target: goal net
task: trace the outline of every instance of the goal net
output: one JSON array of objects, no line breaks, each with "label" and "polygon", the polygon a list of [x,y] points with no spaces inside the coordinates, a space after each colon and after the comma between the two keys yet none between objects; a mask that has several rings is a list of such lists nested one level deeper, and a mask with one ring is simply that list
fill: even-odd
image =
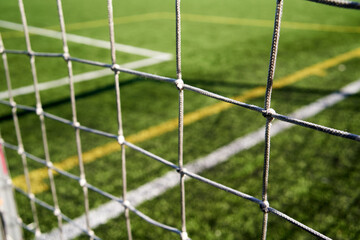
[{"label": "goal net", "polygon": [[[42,29],[29,26],[23,0],[19,0],[19,11],[23,25],[6,23],[8,27],[23,32],[27,49],[18,50],[8,49],[4,44],[0,34],[0,51],[5,74],[2,83],[8,85],[5,100],[0,100],[1,105],[11,110],[11,116],[17,143],[10,143],[5,137],[1,139],[0,159],[2,164],[1,185],[1,219],[0,226],[7,239],[21,239],[30,233],[38,239],[65,239],[74,237],[73,231],[86,235],[90,239],[101,239],[97,235],[92,223],[97,221],[96,213],[92,214],[89,204],[89,192],[98,194],[122,207],[125,218],[128,239],[133,239],[132,234],[138,230],[132,226],[130,216],[136,216],[154,226],[178,235],[179,239],[186,240],[192,237],[187,231],[185,178],[191,178],[258,205],[263,215],[261,239],[267,239],[269,214],[284,219],[312,235],[321,239],[331,239],[327,236],[295,219],[270,205],[268,195],[271,137],[281,130],[290,127],[288,123],[354,141],[360,141],[360,135],[351,133],[303,120],[304,115],[316,114],[317,108],[321,105],[332,105],[359,90],[358,84],[343,89],[331,97],[322,99],[314,105],[303,109],[291,115],[283,115],[272,109],[271,103],[279,41],[284,0],[277,0],[268,73],[264,97],[265,101],[264,106],[248,104],[241,100],[234,99],[188,84],[182,74],[181,55],[181,17],[180,0],[176,0],[174,14],[176,27],[174,48],[176,49],[176,78],[167,77],[136,70],[129,63],[129,66],[119,64],[116,53],[119,48],[129,52],[136,52],[148,58],[136,63],[145,66],[150,63],[170,60],[169,54],[136,48],[129,48],[115,42],[113,7],[112,0],[107,1],[109,41],[95,40],[67,33],[64,13],[61,0],[56,0],[60,31]],[[204,169],[215,166],[209,159],[224,159],[218,161],[224,161],[231,156],[229,148],[217,151],[214,155],[199,162],[185,164],[183,156],[184,127],[187,123],[184,117],[184,107],[186,103],[183,96],[188,91],[211,98],[226,105],[219,105],[219,108],[226,108],[230,105],[258,113],[259,118],[264,118],[265,127],[234,144],[241,148],[246,149],[256,144],[254,139],[261,135],[265,145],[261,199],[203,176],[199,173]],[[177,90],[178,96],[177,110],[178,114],[177,121],[171,124],[178,130],[177,153],[177,160],[176,164],[136,144],[136,139],[127,136],[123,124],[123,114],[121,106],[119,75],[126,74],[162,82],[171,86]],[[137,208],[138,203],[133,198],[134,191],[127,191],[127,161],[127,149],[131,149],[173,170],[162,178],[169,187],[178,186],[180,201],[173,208],[180,208],[179,226],[170,226],[157,220],[154,216],[144,213]],[[79,121],[77,99],[74,83],[87,80],[87,75],[75,75],[73,67],[74,63],[103,69],[96,73],[98,77],[112,74],[115,91],[114,104],[116,108],[116,116],[117,128],[116,132],[104,131],[92,126],[85,126]],[[83,144],[84,134],[115,140],[118,146],[113,148],[121,150],[119,160],[121,167],[119,174],[122,184],[120,197],[94,185],[88,181],[84,157]],[[72,126],[76,147],[78,172],[68,171],[53,161],[49,151],[47,120],[55,121],[60,125]],[[59,192],[55,176],[62,175],[71,184],[76,183],[81,190],[83,218],[81,223],[72,217],[64,214],[58,199]],[[71,106],[71,116],[67,118],[44,110],[43,103],[40,94],[40,90],[58,87],[65,84],[68,88]],[[24,112],[38,119],[41,127],[41,139],[36,144],[44,152],[43,157],[27,150],[19,117],[19,111]],[[8,61],[8,56],[27,56],[33,84],[30,88],[13,89]],[[68,76],[50,85],[39,82],[37,70],[37,59],[63,59]],[[108,62],[100,62],[73,56],[68,47],[68,41],[93,44],[101,48],[108,48],[111,56]],[[62,52],[34,52],[30,38],[32,34],[39,34],[62,40]],[[32,183],[31,169],[34,163],[42,165],[47,170],[37,174],[45,174],[50,186],[51,200],[47,201],[37,197],[37,189],[43,186]],[[21,160],[25,190],[12,182],[6,161],[11,162],[10,153],[16,153]],[[30,204],[31,218],[23,219],[16,211],[23,206],[15,206],[13,192],[23,195]],[[360,3],[340,0],[308,0],[314,2],[343,8],[360,9]],[[53,215],[57,220],[57,229],[50,233],[42,232],[41,218],[44,214]],[[15,100],[16,95],[32,91],[35,95],[35,105],[18,104]],[[142,192],[156,192],[152,185],[144,184]],[[96,109],[99,115],[102,109]],[[303,117],[298,117],[302,110]],[[150,130],[147,134],[154,134]]]}]

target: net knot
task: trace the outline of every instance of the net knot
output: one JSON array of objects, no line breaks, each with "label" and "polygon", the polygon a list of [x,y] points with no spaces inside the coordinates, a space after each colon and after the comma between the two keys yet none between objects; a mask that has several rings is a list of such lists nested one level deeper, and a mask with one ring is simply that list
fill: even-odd
[{"label": "net knot", "polygon": [[93,230],[89,230],[88,233],[88,234],[92,239],[95,235],[95,234]]},{"label": "net knot", "polygon": [[70,59],[70,54],[66,52],[67,53],[63,53],[63,58],[65,61],[69,61]]},{"label": "net knot", "polygon": [[126,200],[123,202],[123,206],[127,208],[128,208],[132,205],[131,204],[128,200]]},{"label": "net knot", "polygon": [[192,240],[188,237],[188,233],[186,232],[181,232],[180,237],[181,235],[181,240]]},{"label": "net knot", "polygon": [[35,199],[35,195],[32,193],[31,192],[28,196],[30,200],[34,201]]},{"label": "net knot", "polygon": [[262,110],[262,115],[267,118],[273,119],[273,115],[277,113],[276,112],[274,109],[270,108],[268,109],[266,109]]},{"label": "net knot", "polygon": [[43,114],[43,110],[42,107],[37,107],[36,110],[36,114],[39,116]]},{"label": "net knot", "polygon": [[53,167],[53,163],[51,162],[46,162],[46,167],[48,168],[52,168]]},{"label": "net knot", "polygon": [[177,79],[175,82],[175,84],[178,89],[179,90],[183,90],[184,88],[184,83],[182,79]]},{"label": "net knot", "polygon": [[5,50],[3,46],[1,44],[0,46],[0,54],[3,54]]},{"label": "net knot", "polygon": [[53,212],[56,217],[60,216],[61,214],[61,212],[59,208],[57,206],[54,210],[54,212]]},{"label": "net knot", "polygon": [[263,212],[268,213],[269,211],[269,206],[270,206],[268,201],[264,201],[260,203],[260,208]]},{"label": "net knot", "polygon": [[177,168],[176,170],[178,173],[183,175],[184,174],[188,171],[187,170],[186,168],[179,168],[181,167]]},{"label": "net knot", "polygon": [[12,108],[16,108],[17,105],[15,101],[11,100],[13,101],[10,101],[10,104]]},{"label": "net knot", "polygon": [[30,51],[27,51],[27,55],[30,57],[34,56],[35,54],[32,50],[28,50]]},{"label": "net knot", "polygon": [[24,148],[21,146],[19,146],[18,149],[18,151],[17,151],[19,155],[25,154],[24,153]]},{"label": "net knot", "polygon": [[81,126],[79,122],[74,122],[73,125],[74,128],[79,128]]},{"label": "net knot", "polygon": [[85,187],[87,183],[86,179],[85,178],[81,178],[79,182],[79,183],[81,187]]},{"label": "net knot", "polygon": [[118,64],[114,64],[111,66],[111,70],[115,72],[116,72],[120,71],[120,66]]},{"label": "net knot", "polygon": [[123,145],[125,142],[125,137],[121,135],[122,136],[118,136],[117,139],[117,140],[120,145]]}]

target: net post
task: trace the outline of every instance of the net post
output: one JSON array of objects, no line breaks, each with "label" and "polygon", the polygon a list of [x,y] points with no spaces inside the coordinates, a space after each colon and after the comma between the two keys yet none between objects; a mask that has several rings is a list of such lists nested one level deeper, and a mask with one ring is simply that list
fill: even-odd
[{"label": "net post", "polygon": [[22,240],[23,238],[21,228],[18,221],[19,217],[18,216],[16,204],[14,196],[14,191],[12,187],[12,183],[11,179],[7,165],[5,152],[3,146],[3,140],[0,134],[0,227],[1,231],[0,232],[0,238],[3,239]]},{"label": "net post", "polygon": [[[22,239],[22,232],[20,228],[21,219],[17,213],[16,203],[14,197],[14,191],[6,160],[5,150],[3,146],[4,141],[0,134],[0,163],[1,167],[0,172],[0,198],[1,202],[0,207],[0,212],[5,213],[0,215],[5,218],[1,220],[1,224],[3,232],[2,233],[13,238],[13,240],[18,240]],[[16,110],[16,104],[14,100],[12,95],[12,91],[9,68],[6,54],[4,45],[2,39],[1,32],[0,34],[0,51],[2,56],[8,93],[9,98],[12,109],[12,115],[14,123],[16,135],[18,143],[18,149],[23,149],[22,139],[18,120]],[[21,155],[24,171],[26,183],[28,187],[27,189],[29,190],[29,179],[27,166],[25,156]],[[34,204],[35,203],[31,202],[31,206],[34,214],[36,214],[36,209],[34,210]],[[37,222],[37,217],[34,215],[34,221]],[[4,209],[9,211],[3,211]],[[6,238],[2,236],[4,239]]]}]

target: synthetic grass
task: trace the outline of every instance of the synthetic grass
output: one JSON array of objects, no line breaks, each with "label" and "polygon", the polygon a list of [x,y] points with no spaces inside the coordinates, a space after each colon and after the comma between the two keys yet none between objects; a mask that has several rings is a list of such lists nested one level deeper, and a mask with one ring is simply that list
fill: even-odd
[{"label": "synthetic grass", "polygon": [[[356,162],[359,151],[359,144],[296,127],[274,138],[272,145],[270,180],[270,203],[283,212],[336,239],[358,239],[360,230],[355,221],[359,216],[359,192],[356,187],[359,178]],[[276,1],[246,2],[228,0],[220,2],[212,1],[182,1],[183,20],[182,67],[185,82],[229,97],[236,96],[248,90],[265,84],[272,32],[271,26],[256,27],[191,21],[186,14],[272,20]],[[189,236],[193,239],[249,239],[260,238],[262,215],[258,206],[190,179],[186,186]],[[120,74],[124,131],[127,136],[177,117],[177,89],[172,85]],[[281,32],[279,56],[276,77],[280,78],[306,67],[358,47],[358,34],[294,29],[284,27]],[[185,163],[190,162],[262,126],[266,120],[259,114],[235,107],[185,127],[184,151]],[[142,21],[140,15],[148,13],[168,13],[173,11],[173,2],[153,1],[133,1],[126,3],[115,3],[115,17],[138,15],[140,20],[116,25],[116,42],[174,54],[174,20],[166,18]],[[342,66],[329,69],[326,76],[312,76],[284,88],[274,90],[272,104],[278,113],[289,113],[358,79],[358,59],[353,59]],[[78,117],[81,124],[113,133],[117,132],[115,95],[112,75],[101,79],[75,85],[77,98]],[[263,144],[252,149],[241,153],[216,168],[206,171],[203,175],[261,199],[261,185]],[[337,25],[356,25],[359,21],[358,12],[328,7],[298,0],[285,2],[283,21]],[[121,195],[121,176],[120,153],[115,152],[85,166],[88,182],[115,195]],[[169,169],[129,148],[127,152],[128,190],[134,189],[166,173]],[[356,95],[312,118],[314,122],[356,133],[359,126],[356,104],[360,95]],[[172,189],[157,199],[141,204],[140,209],[156,220],[180,227],[179,196],[179,189]],[[51,160],[57,162],[76,154],[73,128],[50,120],[46,120]],[[106,19],[106,7],[103,1],[76,1],[66,0],[63,4],[66,24]],[[77,184],[62,176],[55,176],[62,213],[74,218],[84,213],[81,188]],[[43,158],[39,119],[33,114],[18,112],[26,151]],[[44,27],[58,26],[55,2],[38,1],[25,3],[29,25]],[[41,92],[44,110],[71,120],[71,111],[68,86]],[[177,132],[173,131],[138,145],[172,162],[177,163]],[[268,239],[310,239],[309,235],[271,214]],[[8,54],[14,89],[32,83],[28,57]],[[53,80],[66,76],[66,66],[63,60],[36,58],[39,81]],[[173,239],[175,235],[153,227],[132,215],[134,239]],[[106,62],[110,62],[109,50],[69,43],[71,56]],[[121,217],[94,231],[104,239],[126,239],[125,223]],[[1,133],[6,142],[17,144],[9,107],[1,106]],[[191,112],[218,101],[185,91],[185,112]],[[38,51],[61,52],[61,41],[32,35],[33,49]],[[72,33],[104,40],[108,40],[108,26],[68,30]],[[171,77],[175,76],[175,60],[140,69],[143,71]],[[88,133],[81,133],[83,150],[88,151],[111,140]],[[1,19],[20,22],[15,0],[1,4]],[[44,233],[57,225],[55,217],[46,210],[39,208],[41,228]],[[17,193],[19,212],[25,223],[32,223],[28,200]],[[21,163],[15,152],[6,150],[13,178],[22,174]],[[13,49],[26,49],[22,37],[4,37],[5,47]],[[92,208],[107,202],[106,198],[90,192],[90,204]],[[99,69],[74,62],[74,73],[80,73]],[[119,64],[142,58],[138,56],[118,53]],[[18,103],[35,105],[33,94],[15,98]],[[52,205],[50,191],[36,196]],[[256,98],[247,102],[262,106],[264,98]],[[42,167],[29,161],[30,170]],[[1,90],[5,90],[5,79],[1,77]],[[78,176],[78,168],[69,171]],[[25,234],[26,238],[32,238],[32,234]],[[0,76],[4,76],[2,65]]]}]

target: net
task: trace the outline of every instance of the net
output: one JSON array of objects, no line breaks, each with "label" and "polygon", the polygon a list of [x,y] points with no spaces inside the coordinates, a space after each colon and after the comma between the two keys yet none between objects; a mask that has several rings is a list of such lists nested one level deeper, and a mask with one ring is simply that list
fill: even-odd
[{"label": "net", "polygon": [[[264,107],[249,104],[222,96],[206,90],[184,83],[181,68],[181,19],[180,0],[176,0],[175,14],[176,18],[176,79],[125,68],[117,64],[112,0],[108,0],[107,8],[108,12],[109,39],[111,56],[111,64],[73,57],[69,51],[61,0],[57,0],[57,4],[63,48],[63,53],[33,52],[30,40],[30,34],[24,7],[23,1],[19,0],[19,6],[26,43],[26,50],[14,50],[6,49],[0,37],[0,47],[5,71],[9,101],[1,100],[2,104],[12,109],[12,114],[17,140],[17,146],[2,140],[1,145],[10,151],[17,151],[22,160],[23,167],[27,188],[27,192],[13,185],[7,176],[6,180],[8,185],[29,199],[34,223],[30,226],[23,223],[21,219],[13,216],[7,220],[9,225],[14,222],[29,231],[34,233],[36,238],[42,239],[46,236],[41,233],[39,219],[38,208],[44,208],[53,213],[58,221],[58,237],[64,240],[63,220],[79,229],[91,239],[100,239],[94,232],[90,224],[91,220],[89,205],[89,191],[93,191],[123,206],[125,215],[128,239],[132,239],[132,230],[129,211],[132,212],[142,219],[157,227],[176,233],[183,240],[189,239],[186,226],[185,176],[189,177],[197,180],[259,205],[263,214],[262,239],[266,239],[267,235],[269,214],[275,215],[286,220],[296,226],[321,239],[330,239],[330,238],[298,221],[271,206],[268,200],[268,190],[270,159],[270,149],[271,137],[279,126],[274,124],[275,131],[271,131],[274,119],[355,141],[360,141],[359,135],[327,127],[300,119],[295,116],[288,116],[277,113],[271,106],[271,102],[275,70],[280,34],[283,0],[277,0],[276,5],[274,28],[265,97]],[[200,170],[190,165],[185,168],[183,157],[184,107],[184,91],[190,91],[227,103],[256,112],[266,119],[265,128],[255,134],[265,134],[265,144],[263,170],[262,195],[260,199],[224,185],[199,175]],[[178,91],[178,165],[173,163],[142,148],[128,141],[123,131],[119,77],[120,73],[125,73],[168,83],[174,85]],[[179,185],[181,217],[181,229],[158,222],[137,209],[129,199],[127,187],[126,147],[139,152],[159,162],[176,171],[172,176],[178,179],[174,183]],[[117,122],[118,130],[116,134],[81,125],[78,121],[74,86],[73,62],[105,68],[112,71],[116,93]],[[121,198],[111,194],[88,183],[84,166],[81,136],[81,132],[87,132],[117,141],[121,148],[122,194]],[[38,58],[63,58],[67,65],[68,78],[72,112],[72,119],[70,120],[52,114],[43,110],[35,60]],[[45,120],[46,118],[54,120],[74,128],[78,161],[80,172],[78,176],[60,169],[53,164],[50,157]],[[36,107],[21,105],[16,103],[13,96],[7,54],[29,55],[34,91],[36,98]],[[54,172],[76,181],[82,189],[85,218],[85,228],[63,213],[59,205],[56,185],[54,179]],[[41,125],[42,143],[45,155],[44,159],[35,156],[25,150],[17,113],[18,109],[36,114]],[[29,173],[28,161],[34,161],[46,166],[52,195],[52,205],[37,198],[32,190]],[[308,0],[310,1],[340,7],[358,9],[360,4],[356,2],[330,0]],[[235,144],[249,144],[256,135],[251,135],[244,141]],[[352,93],[344,89],[337,96],[344,97]],[[226,151],[218,153],[219,158],[226,157]],[[302,111],[309,112],[310,107]],[[18,235],[14,237],[14,239],[20,239]]]}]

